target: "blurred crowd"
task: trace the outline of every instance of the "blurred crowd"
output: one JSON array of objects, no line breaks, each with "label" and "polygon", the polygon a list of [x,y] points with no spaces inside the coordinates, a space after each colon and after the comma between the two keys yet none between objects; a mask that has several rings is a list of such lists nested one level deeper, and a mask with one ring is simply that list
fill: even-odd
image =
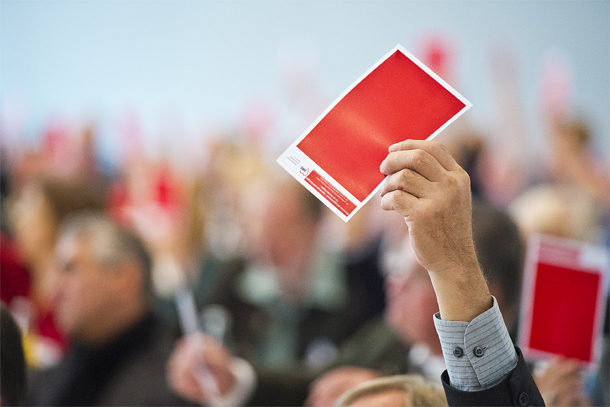
[{"label": "blurred crowd", "polygon": [[[1,298],[22,332],[25,358],[28,368],[28,391],[8,392],[7,371],[2,365],[2,403],[46,405],[285,405],[330,406],[346,391],[375,378],[377,385],[427,387],[430,383],[400,376],[379,381],[380,376],[414,374],[436,383],[445,366],[432,318],[438,307],[427,272],[415,262],[401,216],[381,211],[376,197],[345,224],[274,162],[281,151],[269,147],[265,126],[208,135],[190,153],[204,164],[193,166],[148,155],[143,145],[127,142],[118,165],[110,170],[100,164],[95,124],[80,125],[50,125],[42,131],[37,145],[5,145],[2,151]],[[540,112],[547,155],[533,154],[523,120],[510,60],[500,54],[493,65],[498,119],[493,131],[478,128],[465,116],[437,136],[470,176],[474,200],[473,231],[479,259],[512,336],[517,334],[525,242],[535,232],[608,247],[610,184],[607,157],[599,157],[592,147],[592,133],[585,117],[575,117],[565,92],[552,91],[562,84],[552,78],[543,78]],[[597,371],[585,371],[576,361],[556,358],[537,370],[536,381],[548,405],[608,405],[608,321],[605,317],[604,352]],[[452,76],[444,64],[442,49],[432,47],[422,59],[441,75]],[[301,86],[299,100],[320,100],[316,90]],[[187,315],[191,309],[177,305],[185,296],[194,303],[195,317]],[[193,317],[201,334],[184,336]],[[434,385],[422,399],[436,405]],[[1,347],[6,348],[4,315]],[[338,405],[351,405],[344,396]]]}]

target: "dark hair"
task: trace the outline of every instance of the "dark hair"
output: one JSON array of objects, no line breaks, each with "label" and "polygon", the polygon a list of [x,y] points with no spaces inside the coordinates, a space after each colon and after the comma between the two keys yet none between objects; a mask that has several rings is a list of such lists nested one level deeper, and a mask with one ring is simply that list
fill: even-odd
[{"label": "dark hair", "polygon": [[282,196],[288,194],[293,197],[297,197],[299,200],[300,209],[305,216],[314,222],[320,221],[324,214],[325,205],[312,193],[292,178],[283,176],[272,180],[271,189],[272,193],[280,193]]},{"label": "dark hair", "polygon": [[0,322],[0,396],[2,400],[2,404],[12,406],[21,405],[24,401],[27,383],[26,372],[26,366],[20,330],[7,307],[2,303],[0,303],[0,311],[1,315]]},{"label": "dark hair", "polygon": [[84,180],[69,178],[62,178],[44,177],[38,180],[38,186],[48,204],[56,220],[58,226],[67,217],[73,213],[85,210],[96,211],[101,211],[105,208],[105,203],[103,191],[99,188]]},{"label": "dark hair", "polygon": [[[504,297],[504,308],[510,311],[516,311],[519,302],[521,289],[524,249],[523,243],[517,226],[506,212],[482,200],[474,200],[473,205],[473,237],[479,263],[489,284],[497,285],[501,290]],[[516,312],[512,312],[514,318]]]}]

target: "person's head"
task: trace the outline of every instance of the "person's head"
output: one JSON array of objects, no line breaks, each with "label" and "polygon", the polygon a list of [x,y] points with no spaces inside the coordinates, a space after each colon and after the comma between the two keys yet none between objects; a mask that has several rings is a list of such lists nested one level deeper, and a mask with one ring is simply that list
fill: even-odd
[{"label": "person's head", "polygon": [[318,226],[322,217],[323,211],[321,202],[312,194],[302,186],[292,179],[281,179],[270,186],[269,196],[262,217],[263,221],[261,227],[261,248],[271,263],[279,268],[289,269],[301,263],[308,253],[304,249],[311,249],[314,241],[317,236]]},{"label": "person's head", "polygon": [[[473,237],[479,263],[488,282],[491,292],[497,299],[508,327],[517,321],[521,285],[524,249],[517,226],[504,211],[481,201],[473,201],[472,223]],[[438,351],[440,346],[432,318],[433,314],[439,310],[435,293],[427,272],[417,261],[407,237],[386,253],[385,270],[389,271],[386,283],[386,294],[387,302],[385,314],[387,323],[408,343],[423,343]]]},{"label": "person's head", "polygon": [[[392,251],[385,253],[386,259],[385,269],[387,273],[385,288],[386,296],[385,320],[404,342],[409,344],[418,343],[426,344],[437,353],[441,353],[440,344],[437,333],[431,316],[439,310],[435,292],[427,272],[415,259],[415,255],[409,241],[408,237],[404,237]],[[395,265],[389,265],[392,261]]]},{"label": "person's head", "polygon": [[447,401],[444,392],[440,386],[431,382],[420,376],[414,375],[398,375],[373,379],[351,389],[345,393],[335,402],[334,407],[414,407],[437,406],[447,406]]},{"label": "person's head", "polygon": [[13,215],[13,227],[17,245],[21,254],[26,262],[32,262],[39,261],[41,256],[51,254],[55,244],[59,225],[70,215],[83,210],[99,211],[103,209],[105,204],[101,191],[93,185],[82,180],[63,178],[54,178],[46,177],[25,185],[18,198]]},{"label": "person's head", "polygon": [[276,277],[284,297],[290,301],[299,301],[306,294],[309,278],[308,272],[310,268],[314,253],[318,248],[319,227],[323,216],[323,208],[321,202],[307,190],[293,179],[274,179],[268,189],[264,201],[256,241],[257,248],[253,251],[259,255],[263,263],[269,264],[276,273]]},{"label": "person's head", "polygon": [[10,406],[21,405],[25,396],[27,383],[26,376],[26,365],[22,343],[22,339],[20,330],[7,307],[2,303],[0,303],[0,405],[5,406]]},{"label": "person's head", "polygon": [[152,296],[152,288],[150,272],[151,260],[141,240],[128,230],[117,225],[103,214],[89,213],[81,213],[68,220],[61,228],[56,249],[56,275],[54,281],[54,309],[56,321],[61,329],[73,339],[92,344],[101,343],[114,337],[140,318],[149,309]]},{"label": "person's head", "polygon": [[536,233],[577,240],[591,242],[597,241],[600,235],[602,212],[598,202],[585,191],[576,187],[553,184],[541,184],[527,190],[520,195],[510,204],[508,209],[512,217],[518,225],[524,238]]}]

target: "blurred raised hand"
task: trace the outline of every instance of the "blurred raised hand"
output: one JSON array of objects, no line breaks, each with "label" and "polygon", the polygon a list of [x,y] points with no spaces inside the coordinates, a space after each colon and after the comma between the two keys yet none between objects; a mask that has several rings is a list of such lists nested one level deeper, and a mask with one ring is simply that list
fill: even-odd
[{"label": "blurred raised hand", "polygon": [[171,388],[182,397],[199,404],[216,404],[215,401],[229,393],[235,385],[236,379],[231,369],[232,356],[221,344],[209,335],[200,333],[180,339],[177,344],[171,356],[167,366],[167,379]]},{"label": "blurred raised hand", "polygon": [[583,391],[583,374],[577,361],[573,359],[567,359],[558,355],[550,361],[548,365],[534,373],[534,378],[547,406],[551,407],[582,407],[591,405],[589,400]]}]

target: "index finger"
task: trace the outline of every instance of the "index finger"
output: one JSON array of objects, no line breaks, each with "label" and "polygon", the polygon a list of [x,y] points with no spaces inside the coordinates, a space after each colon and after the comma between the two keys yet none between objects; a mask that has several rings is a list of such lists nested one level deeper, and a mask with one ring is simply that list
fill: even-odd
[{"label": "index finger", "polygon": [[405,150],[422,149],[434,157],[446,170],[451,171],[458,169],[460,167],[444,145],[435,141],[429,140],[413,140],[409,139],[389,146],[389,153],[393,152]]},{"label": "index finger", "polygon": [[401,150],[389,153],[385,160],[381,163],[380,170],[383,174],[391,175],[404,169],[410,169],[428,180],[433,182],[440,181],[446,171],[440,163],[430,154],[426,151],[421,149],[415,150]]}]

